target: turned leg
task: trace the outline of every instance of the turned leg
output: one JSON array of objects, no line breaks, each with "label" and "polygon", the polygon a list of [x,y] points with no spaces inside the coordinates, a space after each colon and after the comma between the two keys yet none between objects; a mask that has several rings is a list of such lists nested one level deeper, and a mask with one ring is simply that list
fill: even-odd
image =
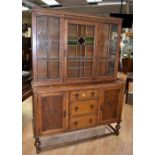
[{"label": "turned leg", "polygon": [[39,140],[39,137],[35,138],[35,143],[34,144],[36,148],[36,153],[39,154],[40,152],[40,144],[41,144]]},{"label": "turned leg", "polygon": [[118,136],[119,135],[119,131],[121,127],[120,126],[120,122],[117,122],[117,125],[115,126],[116,130],[116,135]]}]

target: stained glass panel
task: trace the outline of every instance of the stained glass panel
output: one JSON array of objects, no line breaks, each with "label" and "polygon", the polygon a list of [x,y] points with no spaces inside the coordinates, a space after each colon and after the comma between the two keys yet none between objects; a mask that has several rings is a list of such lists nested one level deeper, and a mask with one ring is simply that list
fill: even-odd
[{"label": "stained glass panel", "polygon": [[90,25],[89,25],[70,24],[69,23],[68,30],[68,44],[67,63],[67,76],[68,78],[87,77],[91,77],[92,75],[93,58],[94,48],[94,33],[95,35],[94,28],[95,30],[94,26]]}]

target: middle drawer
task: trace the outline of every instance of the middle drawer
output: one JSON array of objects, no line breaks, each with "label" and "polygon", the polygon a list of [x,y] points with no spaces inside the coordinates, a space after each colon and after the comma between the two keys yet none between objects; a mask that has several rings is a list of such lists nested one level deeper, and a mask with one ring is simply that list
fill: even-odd
[{"label": "middle drawer", "polygon": [[70,102],[70,107],[69,105],[70,111],[69,109],[70,115],[70,116],[74,116],[86,114],[93,113],[97,113],[98,107],[98,100],[90,100],[86,101],[82,101],[74,102]]}]

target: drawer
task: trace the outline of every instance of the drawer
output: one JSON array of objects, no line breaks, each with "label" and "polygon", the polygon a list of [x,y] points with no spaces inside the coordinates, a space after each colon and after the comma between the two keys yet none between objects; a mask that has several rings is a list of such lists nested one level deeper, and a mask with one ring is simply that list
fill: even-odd
[{"label": "drawer", "polygon": [[69,129],[76,129],[85,128],[89,127],[94,126],[97,124],[97,115],[96,114],[94,115],[87,115],[78,117],[74,117],[70,118],[69,123]]},{"label": "drawer", "polygon": [[90,100],[86,101],[81,101],[75,102],[71,102],[69,108],[70,108],[69,113],[70,111],[70,116],[74,116],[79,115],[91,113],[97,113],[98,103],[98,101],[96,100]]},{"label": "drawer", "polygon": [[75,102],[75,101],[84,100],[92,99],[96,98],[96,100],[99,96],[99,90],[86,90],[82,91],[78,91],[70,92],[70,101]]}]

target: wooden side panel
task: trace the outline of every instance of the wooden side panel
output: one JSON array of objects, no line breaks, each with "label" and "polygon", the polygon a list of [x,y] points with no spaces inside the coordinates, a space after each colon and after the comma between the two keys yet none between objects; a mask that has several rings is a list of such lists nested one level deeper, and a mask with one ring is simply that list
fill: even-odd
[{"label": "wooden side panel", "polygon": [[108,89],[110,90],[105,90],[104,93],[104,97],[101,107],[102,105],[101,122],[107,121],[105,120],[110,120],[116,118],[117,118],[117,111],[119,99],[119,94],[120,90],[118,89]]}]

